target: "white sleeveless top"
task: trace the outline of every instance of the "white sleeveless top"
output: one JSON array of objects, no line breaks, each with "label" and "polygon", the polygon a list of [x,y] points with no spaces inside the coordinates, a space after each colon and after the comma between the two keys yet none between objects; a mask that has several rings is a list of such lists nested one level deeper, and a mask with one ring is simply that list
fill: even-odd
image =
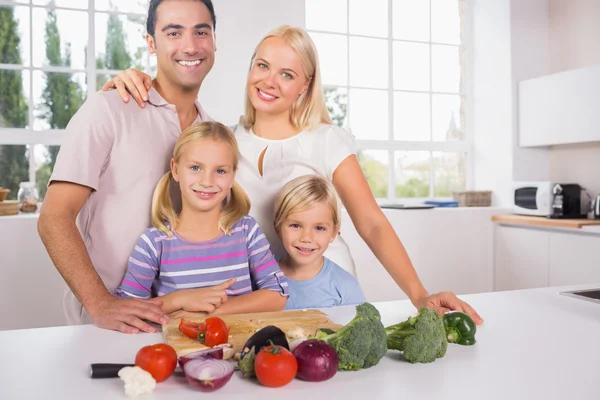
[{"label": "white sleeveless top", "polygon": [[[323,124],[315,131],[303,131],[290,138],[279,140],[272,140],[259,137],[250,130],[246,130],[241,123],[232,128],[237,139],[241,155],[236,180],[246,192],[251,200],[250,215],[256,219],[271,245],[271,249],[278,261],[287,254],[274,228],[274,202],[277,195],[286,183],[300,176],[310,174],[322,176],[332,182],[334,171],[343,160],[356,153],[354,137],[347,131],[337,126]],[[344,269],[355,276],[355,266],[348,247],[344,240],[339,235],[330,245],[324,255]],[[259,174],[258,162],[260,155],[266,147],[263,159],[263,175]]]}]

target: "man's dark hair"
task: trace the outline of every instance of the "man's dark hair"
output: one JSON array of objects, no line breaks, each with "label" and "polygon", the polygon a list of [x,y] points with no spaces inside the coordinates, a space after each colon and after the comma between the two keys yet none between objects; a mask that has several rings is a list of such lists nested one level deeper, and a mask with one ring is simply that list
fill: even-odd
[{"label": "man's dark hair", "polygon": [[[154,37],[155,36],[156,20],[156,13],[158,6],[165,0],[151,0],[148,11],[147,22],[146,27],[148,34]],[[216,30],[216,17],[213,4],[211,0],[196,0],[202,2],[206,6],[210,13],[213,25],[213,30]]]}]

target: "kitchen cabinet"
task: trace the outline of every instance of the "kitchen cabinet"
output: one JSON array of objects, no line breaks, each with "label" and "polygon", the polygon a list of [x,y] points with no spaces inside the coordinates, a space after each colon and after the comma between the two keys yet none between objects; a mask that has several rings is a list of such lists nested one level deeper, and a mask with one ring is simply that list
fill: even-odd
[{"label": "kitchen cabinet", "polygon": [[590,142],[600,141],[600,91],[600,65],[595,65],[590,67],[575,69],[519,82],[518,89],[518,121],[519,143],[521,147],[549,146],[554,145]]},{"label": "kitchen cabinet", "polygon": [[528,227],[521,227],[496,224],[494,231],[494,290],[498,291],[581,284],[600,283],[600,234],[586,234],[578,231],[572,232],[561,231],[554,228],[545,229]]},{"label": "kitchen cabinet", "polygon": [[495,245],[494,249],[495,267],[494,275],[495,279],[494,289],[498,291],[544,287],[548,286],[549,236],[549,231],[543,230],[495,225]]}]

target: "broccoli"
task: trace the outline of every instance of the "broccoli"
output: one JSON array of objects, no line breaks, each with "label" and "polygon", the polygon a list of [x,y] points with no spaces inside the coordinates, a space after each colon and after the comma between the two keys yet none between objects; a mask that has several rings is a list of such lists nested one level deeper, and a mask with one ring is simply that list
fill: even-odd
[{"label": "broccoli", "polygon": [[378,364],[381,359],[387,352],[387,339],[385,329],[380,319],[380,315],[377,309],[371,303],[364,303],[356,306],[356,316],[346,325],[335,332],[323,329],[316,334],[315,338],[323,340],[332,346],[338,355],[339,361],[338,370],[355,371],[364,368],[368,368]]},{"label": "broccoli", "polygon": [[446,353],[448,341],[442,317],[435,311],[425,308],[421,308],[417,316],[408,318],[406,321],[385,328],[387,336],[387,345],[388,349],[402,351],[405,359],[412,363],[428,363],[433,362],[438,358],[442,358]]}]

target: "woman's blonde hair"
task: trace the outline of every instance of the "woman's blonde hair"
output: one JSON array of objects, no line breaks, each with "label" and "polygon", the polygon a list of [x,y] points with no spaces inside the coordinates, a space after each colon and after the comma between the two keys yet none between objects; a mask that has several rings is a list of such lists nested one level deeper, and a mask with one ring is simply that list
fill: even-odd
[{"label": "woman's blonde hair", "polygon": [[324,202],[331,208],[334,226],[339,229],[341,222],[341,208],[339,199],[335,190],[331,183],[326,179],[320,176],[312,175],[305,175],[294,179],[287,183],[281,190],[275,200],[274,211],[274,224],[277,229],[292,213],[303,211]]},{"label": "woman's blonde hair", "polygon": [[[251,58],[249,73],[252,70],[259,46],[268,38],[275,37],[283,39],[299,56],[304,70],[306,74],[305,78],[310,81],[307,89],[294,103],[290,111],[290,120],[295,127],[304,130],[314,130],[322,123],[333,124],[326,106],[322,87],[318,54],[314,43],[307,32],[302,28],[283,25],[268,33],[257,45]],[[249,129],[254,125],[256,113],[255,109],[250,101],[246,87],[245,110],[242,122],[245,129]]]},{"label": "woman's blonde hair", "polygon": [[[215,122],[201,122],[193,124],[183,131],[177,140],[174,148],[172,157],[175,163],[179,162],[183,150],[186,145],[197,140],[208,139],[227,144],[230,148],[234,159],[234,170],[238,169],[239,151],[237,142],[231,130],[221,123]],[[154,227],[170,236],[172,235],[172,229],[177,219],[177,215],[170,196],[170,186],[173,179],[172,171],[168,171],[159,181],[153,194],[151,216]],[[219,221],[219,229],[229,235],[234,224],[248,214],[251,205],[250,200],[242,188],[234,180],[227,202],[221,211],[221,217]],[[165,224],[169,222],[171,229]]]}]

